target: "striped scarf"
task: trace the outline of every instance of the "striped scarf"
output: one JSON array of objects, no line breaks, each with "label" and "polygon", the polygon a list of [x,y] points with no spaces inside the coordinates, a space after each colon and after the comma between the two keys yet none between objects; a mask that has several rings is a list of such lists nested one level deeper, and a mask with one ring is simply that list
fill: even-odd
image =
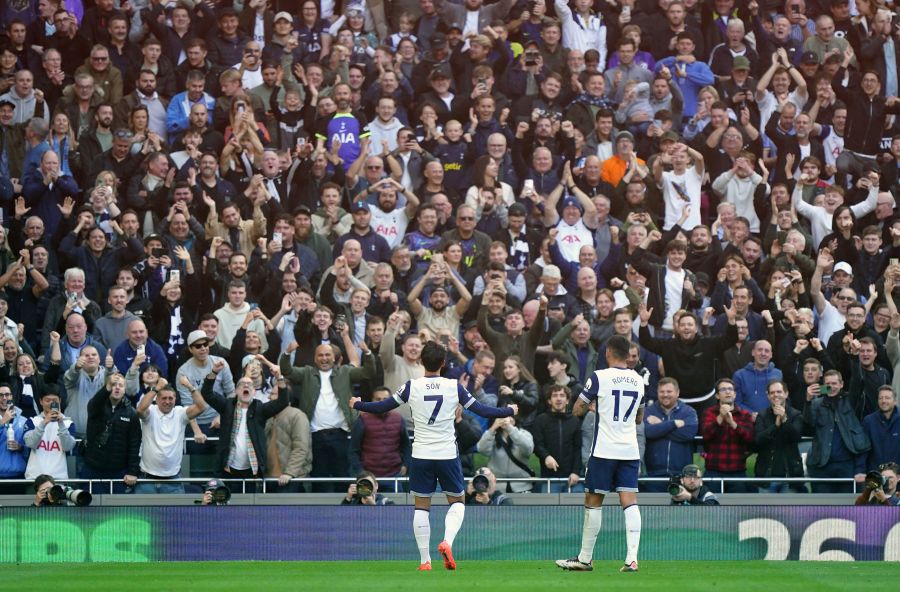
[{"label": "striped scarf", "polygon": [[[246,431],[246,438],[249,460],[253,474],[257,476],[259,469],[257,455],[252,442],[248,424]],[[234,418],[232,427],[231,440],[233,444],[236,442],[239,433],[241,420],[241,408],[239,404],[235,404]],[[233,456],[234,446],[232,446],[232,454]],[[246,411],[249,413],[249,406]]]}]

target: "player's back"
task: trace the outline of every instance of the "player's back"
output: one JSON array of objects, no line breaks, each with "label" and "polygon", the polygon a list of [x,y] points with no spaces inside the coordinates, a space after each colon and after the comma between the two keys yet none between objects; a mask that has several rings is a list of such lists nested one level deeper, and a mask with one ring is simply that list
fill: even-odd
[{"label": "player's back", "polygon": [[455,420],[457,407],[460,403],[459,386],[458,381],[440,377],[426,377],[410,380],[402,389],[408,388],[407,395],[413,421],[416,427],[412,451],[413,457],[423,459],[452,459],[457,457],[458,453],[455,435]]},{"label": "player's back", "polygon": [[599,458],[631,460],[640,458],[635,419],[639,409],[643,407],[644,385],[643,378],[631,369],[611,368],[595,371],[586,383],[583,395],[589,400],[597,400],[597,417],[592,455]]}]

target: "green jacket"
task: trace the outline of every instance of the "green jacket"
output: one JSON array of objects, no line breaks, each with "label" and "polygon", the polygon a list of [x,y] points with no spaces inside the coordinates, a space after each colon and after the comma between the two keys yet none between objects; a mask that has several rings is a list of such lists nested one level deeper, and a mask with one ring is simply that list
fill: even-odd
[{"label": "green jacket", "polygon": [[[349,400],[353,395],[351,384],[372,378],[376,372],[375,357],[371,352],[363,355],[363,367],[344,365],[332,368],[331,385],[348,426],[352,426],[358,415],[357,411],[350,409]],[[321,388],[320,374],[318,368],[314,366],[307,366],[299,367],[293,366],[288,355],[282,355],[279,361],[283,376],[292,383],[294,391],[299,401],[299,408],[312,420]]]},{"label": "green jacket", "polygon": [[[571,359],[572,365],[569,369],[570,374],[573,374],[576,378],[580,376],[580,367],[577,348],[570,336],[575,327],[570,321],[555,335],[551,341],[551,347],[555,350],[566,353]],[[591,375],[597,368],[598,352],[588,339],[587,346],[587,366],[584,370],[585,379]]]}]

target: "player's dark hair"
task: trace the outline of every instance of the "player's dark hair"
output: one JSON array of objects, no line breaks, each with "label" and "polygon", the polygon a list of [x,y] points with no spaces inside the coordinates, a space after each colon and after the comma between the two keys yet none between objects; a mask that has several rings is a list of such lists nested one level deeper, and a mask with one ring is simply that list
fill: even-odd
[{"label": "player's dark hair", "polygon": [[428,341],[423,347],[421,355],[421,361],[424,367],[427,372],[438,372],[444,364],[447,355],[447,351],[442,344],[434,341]]},{"label": "player's dark hair", "polygon": [[607,340],[606,344],[607,350],[613,358],[624,362],[628,358],[630,346],[630,341],[624,337],[619,335],[613,335]]}]

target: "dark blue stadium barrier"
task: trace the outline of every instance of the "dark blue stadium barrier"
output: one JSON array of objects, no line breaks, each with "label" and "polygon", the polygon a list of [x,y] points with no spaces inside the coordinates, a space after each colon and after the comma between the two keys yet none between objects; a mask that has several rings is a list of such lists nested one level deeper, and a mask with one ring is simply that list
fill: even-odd
[{"label": "dark blue stadium barrier", "polygon": [[[412,530],[411,507],[251,506],[211,507],[177,507],[5,508],[0,515],[0,562],[121,562],[248,560],[399,560],[418,561]],[[900,508],[801,506],[759,506],[683,507],[650,506],[642,508],[643,526],[641,560],[835,560],[900,561]],[[571,556],[579,547],[582,517],[581,508],[571,506],[468,507],[464,526],[454,546],[457,559],[518,560],[545,560]],[[615,507],[606,507],[594,558],[614,561],[624,557],[625,543],[622,511]],[[432,543],[435,548],[442,534],[445,507],[436,507],[432,513]]]}]

